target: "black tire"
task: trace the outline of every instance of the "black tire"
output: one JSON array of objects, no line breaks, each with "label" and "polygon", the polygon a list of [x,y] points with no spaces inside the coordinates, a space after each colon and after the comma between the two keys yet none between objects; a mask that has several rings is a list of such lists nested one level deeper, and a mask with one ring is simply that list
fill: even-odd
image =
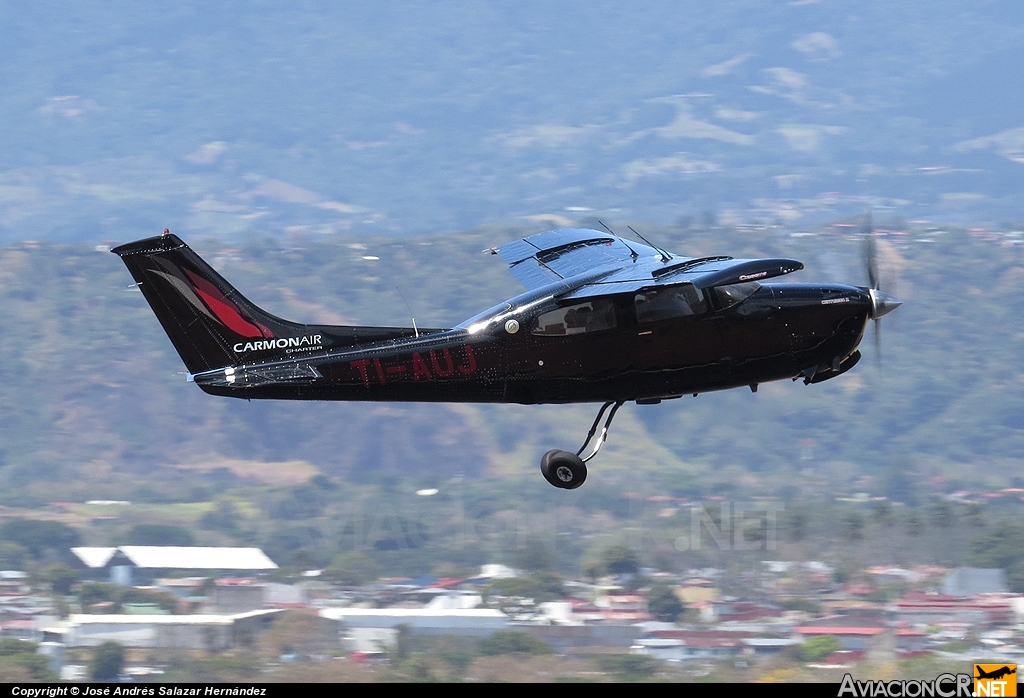
[{"label": "black tire", "polygon": [[541,460],[541,471],[545,479],[553,486],[564,489],[575,489],[579,487],[585,482],[587,475],[587,468],[583,461],[575,454],[565,451],[555,449],[545,453]]}]

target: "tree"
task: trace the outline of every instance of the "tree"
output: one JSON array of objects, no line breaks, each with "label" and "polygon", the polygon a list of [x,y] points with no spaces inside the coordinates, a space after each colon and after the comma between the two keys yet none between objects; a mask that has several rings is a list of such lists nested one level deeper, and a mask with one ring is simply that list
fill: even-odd
[{"label": "tree", "polygon": [[941,500],[934,503],[931,507],[931,522],[933,526],[940,528],[950,528],[955,522],[955,512],[952,506],[948,501]]},{"label": "tree", "polygon": [[841,649],[841,644],[835,636],[831,635],[821,635],[810,639],[799,646],[799,654],[801,659],[806,662],[811,662],[818,661]]},{"label": "tree", "polygon": [[600,666],[605,671],[615,674],[618,679],[624,681],[636,681],[649,680],[659,668],[659,661],[652,656],[629,654],[631,655],[606,656],[599,659]]},{"label": "tree", "polygon": [[322,575],[326,579],[344,584],[356,586],[362,585],[374,580],[380,575],[380,568],[372,558],[360,551],[349,551],[337,555]]},{"label": "tree", "polygon": [[90,664],[90,675],[93,681],[112,681],[117,679],[123,669],[124,661],[124,648],[118,642],[107,641],[97,646]]},{"label": "tree", "polygon": [[895,463],[888,469],[884,484],[884,494],[891,501],[902,502],[910,506],[916,505],[916,486],[915,482],[916,478],[908,463],[900,461]]},{"label": "tree", "polygon": [[237,525],[238,513],[234,505],[229,501],[219,501],[214,510],[208,511],[200,518],[199,523],[200,528],[207,530],[233,532],[237,530]]},{"label": "tree", "polygon": [[905,523],[905,528],[907,536],[918,536],[922,534],[924,529],[924,523],[920,515],[914,510],[912,510],[907,513]]},{"label": "tree", "polygon": [[78,592],[79,604],[84,612],[96,612],[91,607],[96,604],[108,602],[114,603],[111,612],[119,610],[117,603],[120,593],[120,589],[117,585],[99,582],[88,582],[82,584]]},{"label": "tree", "polygon": [[552,562],[552,556],[546,544],[537,538],[529,538],[516,549],[514,556],[514,564],[518,569],[531,572],[550,569]]},{"label": "tree", "polygon": [[863,539],[864,519],[858,512],[853,511],[844,515],[842,525],[844,538],[851,541]]},{"label": "tree", "polygon": [[78,579],[78,575],[75,570],[65,565],[53,565],[42,570],[41,575],[42,580],[50,584],[52,591],[56,594],[60,594],[65,595],[70,593],[71,587]]},{"label": "tree", "polygon": [[80,544],[80,536],[77,530],[60,522],[52,521],[42,521],[20,518],[10,520],[0,525],[0,539],[15,543],[28,550],[33,557],[40,557],[46,549],[53,549],[65,554],[71,548]]},{"label": "tree", "polygon": [[1008,585],[1011,591],[1018,592],[1024,591],[1024,539],[1024,526],[1002,520],[994,529],[979,536],[972,541],[967,560],[970,565],[985,568],[1001,568],[1006,570]]},{"label": "tree", "polygon": [[510,597],[517,597],[532,598],[538,603],[561,598],[563,591],[563,580],[559,575],[553,572],[539,572],[525,577],[504,578],[494,579],[488,587],[488,594],[495,593]]},{"label": "tree", "polygon": [[122,605],[127,604],[150,604],[158,606],[163,610],[173,614],[177,611],[182,599],[168,592],[132,587],[122,589],[117,600],[118,604]]},{"label": "tree", "polygon": [[170,593],[134,587],[126,587],[114,584],[95,582],[88,582],[82,584],[78,591],[79,602],[83,610],[87,612],[98,612],[99,608],[91,608],[97,604],[103,604],[109,613],[119,613],[123,604],[154,604],[171,613],[176,612],[180,601],[177,597]]},{"label": "tree", "polygon": [[887,500],[876,501],[872,506],[873,517],[875,522],[886,527],[891,527],[894,521],[893,508],[891,502]]},{"label": "tree", "polygon": [[259,641],[260,646],[269,650],[273,655],[290,654],[305,656],[330,652],[338,642],[337,628],[329,621],[312,612],[304,610],[289,610],[276,616],[270,629],[263,634]]},{"label": "tree", "polygon": [[679,599],[671,587],[661,584],[651,586],[647,596],[648,610],[657,620],[665,622],[675,622],[685,610],[685,606]]},{"label": "tree", "polygon": [[482,639],[479,643],[479,650],[482,655],[491,656],[509,654],[527,654],[531,655],[552,654],[552,649],[547,644],[524,631],[518,630],[499,630],[487,638]]},{"label": "tree", "polygon": [[8,569],[17,570],[24,569],[25,558],[28,557],[28,552],[22,545],[8,541],[0,541],[0,569]]},{"label": "tree", "polygon": [[49,669],[47,657],[37,653],[38,647],[37,643],[11,638],[2,638],[0,642],[0,680],[5,682],[30,680],[43,681],[53,681],[57,680],[57,675]]},{"label": "tree", "polygon": [[985,525],[984,516],[984,512],[981,505],[975,502],[968,505],[963,516],[964,523],[968,526],[976,528],[983,528]]},{"label": "tree", "polygon": [[638,555],[628,546],[622,544],[618,544],[609,547],[604,551],[603,558],[604,565],[607,571],[611,574],[635,574],[639,569],[640,560]]},{"label": "tree", "polygon": [[463,676],[476,656],[472,649],[466,646],[461,639],[452,637],[444,637],[438,643],[437,652],[438,656],[448,664],[454,676],[459,677]]}]

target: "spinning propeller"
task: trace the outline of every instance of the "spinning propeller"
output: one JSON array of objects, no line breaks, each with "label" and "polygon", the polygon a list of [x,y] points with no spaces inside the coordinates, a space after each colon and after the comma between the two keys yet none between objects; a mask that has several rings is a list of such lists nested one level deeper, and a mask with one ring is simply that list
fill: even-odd
[{"label": "spinning propeller", "polygon": [[871,216],[869,213],[860,231],[864,238],[864,257],[869,283],[869,293],[871,300],[871,311],[870,316],[874,321],[874,340],[876,356],[880,362],[881,353],[880,322],[881,317],[893,311],[901,305],[902,301],[894,296],[880,289],[880,277],[878,265],[877,244],[874,232]]}]

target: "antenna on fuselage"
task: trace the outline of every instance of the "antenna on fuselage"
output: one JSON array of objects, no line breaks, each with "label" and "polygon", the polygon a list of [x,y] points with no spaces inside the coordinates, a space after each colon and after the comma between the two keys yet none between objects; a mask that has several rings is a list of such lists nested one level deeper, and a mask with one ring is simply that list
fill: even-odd
[{"label": "antenna on fuselage", "polygon": [[656,250],[661,257],[661,262],[666,262],[672,259],[672,257],[666,250],[654,245],[638,232],[630,226],[627,226],[632,232],[648,245]]},{"label": "antenna on fuselage", "polygon": [[419,336],[418,330],[415,318],[411,307],[406,298],[399,287],[396,283],[396,289],[399,293],[406,305],[409,311],[412,318],[412,322],[415,335],[417,339]]},{"label": "antenna on fuselage", "polygon": [[[639,255],[632,246],[631,247],[625,239],[619,238],[627,247],[631,253],[631,259],[635,262]],[[609,227],[602,222],[603,221],[598,220],[601,226],[605,228],[608,232],[614,236],[618,237]]]}]

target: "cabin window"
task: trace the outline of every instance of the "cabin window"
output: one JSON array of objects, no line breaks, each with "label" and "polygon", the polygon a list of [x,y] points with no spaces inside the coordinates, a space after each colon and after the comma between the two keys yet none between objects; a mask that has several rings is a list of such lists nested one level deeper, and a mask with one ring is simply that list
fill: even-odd
[{"label": "cabin window", "polygon": [[596,299],[591,301],[563,307],[538,315],[530,332],[535,335],[548,336],[560,336],[593,332],[616,328],[616,318],[613,303],[607,299]]},{"label": "cabin window", "polygon": [[707,310],[707,301],[702,291],[689,284],[676,286],[649,289],[636,294],[635,303],[638,322],[647,323],[680,317],[701,314]]},{"label": "cabin window", "polygon": [[740,283],[717,287],[713,289],[716,295],[719,306],[724,309],[737,305],[745,300],[760,288],[760,284],[754,280],[750,282]]}]

